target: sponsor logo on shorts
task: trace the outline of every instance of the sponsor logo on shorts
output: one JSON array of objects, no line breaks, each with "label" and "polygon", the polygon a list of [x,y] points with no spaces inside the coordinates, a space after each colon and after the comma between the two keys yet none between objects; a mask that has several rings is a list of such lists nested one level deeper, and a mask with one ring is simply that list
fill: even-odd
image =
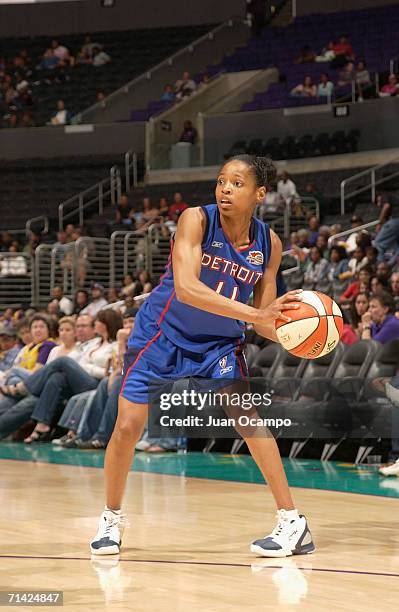
[{"label": "sponsor logo on shorts", "polygon": [[225,356],[219,360],[220,370],[220,374],[222,375],[226,373],[230,372],[233,370],[233,366],[227,366],[226,368],[227,360],[227,356]]},{"label": "sponsor logo on shorts", "polygon": [[249,263],[257,265],[262,265],[264,262],[264,256],[262,252],[260,251],[250,251],[246,259]]},{"label": "sponsor logo on shorts", "polygon": [[224,243],[223,242],[213,241],[212,243],[212,247],[218,248],[222,248],[224,245]]}]

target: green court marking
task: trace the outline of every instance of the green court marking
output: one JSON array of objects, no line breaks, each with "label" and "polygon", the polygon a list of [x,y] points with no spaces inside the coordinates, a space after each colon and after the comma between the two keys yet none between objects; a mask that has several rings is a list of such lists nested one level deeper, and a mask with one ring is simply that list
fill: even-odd
[{"label": "green court marking", "polygon": [[[298,459],[294,460],[284,459],[284,465],[290,486],[297,487],[366,494],[388,497],[399,498],[399,477],[384,478],[379,476],[376,466],[357,466],[353,464],[338,462],[322,462],[315,460]],[[134,461],[134,470],[142,472],[250,483],[264,483],[263,478],[251,457],[247,455],[229,455],[218,453],[203,453],[195,452],[183,454],[169,453],[155,455],[137,452]],[[35,444],[30,446],[19,443],[3,442],[0,445],[0,459],[7,459],[102,468],[104,461],[104,451],[84,451],[77,449],[62,449],[50,444]]]}]

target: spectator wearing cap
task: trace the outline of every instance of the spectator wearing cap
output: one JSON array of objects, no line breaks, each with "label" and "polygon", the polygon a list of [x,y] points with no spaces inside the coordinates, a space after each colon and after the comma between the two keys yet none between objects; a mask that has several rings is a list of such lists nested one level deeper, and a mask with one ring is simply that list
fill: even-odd
[{"label": "spectator wearing cap", "polygon": [[395,339],[399,339],[399,320],[394,316],[395,308],[395,303],[393,298],[387,291],[373,296],[370,300],[369,309],[362,317],[363,329],[361,339],[373,339],[383,344]]},{"label": "spectator wearing cap", "polygon": [[92,299],[90,303],[82,310],[80,314],[87,314],[94,318],[108,303],[104,296],[104,287],[99,283],[93,283],[91,289],[91,293]]},{"label": "spectator wearing cap", "polygon": [[20,346],[18,342],[18,336],[17,331],[14,327],[2,325],[0,327],[0,373],[10,369],[20,350]]}]

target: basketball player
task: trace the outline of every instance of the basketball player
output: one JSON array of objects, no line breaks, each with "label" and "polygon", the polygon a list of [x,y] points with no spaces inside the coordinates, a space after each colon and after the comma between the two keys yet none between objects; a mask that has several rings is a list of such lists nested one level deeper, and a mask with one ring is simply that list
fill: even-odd
[{"label": "basketball player", "polygon": [[[148,389],[150,376],[171,379],[193,376],[215,379],[224,377],[241,378],[248,375],[243,355],[244,341],[244,322],[252,323],[256,332],[277,342],[274,324],[277,317],[290,321],[283,311],[293,307],[292,301],[300,299],[300,290],[290,292],[276,300],[276,275],[281,260],[282,246],[278,237],[265,223],[253,217],[254,208],[265,196],[268,185],[274,181],[276,172],[272,162],[268,159],[243,155],[231,159],[221,168],[216,187],[216,204],[188,209],[182,213],[171,249],[170,260],[160,284],[139,310],[128,345],[116,424],[105,456],[106,505],[100,519],[98,532],[91,544],[92,554],[114,554],[119,553],[125,518],[121,510],[122,499],[136,443],[140,438],[148,416]],[[276,442],[272,436],[244,438],[251,453],[272,492],[277,506],[277,525],[269,535],[251,544],[251,552],[267,557],[282,557],[313,552],[315,548],[305,517],[299,514],[292,499]],[[246,305],[253,291],[254,307]],[[223,368],[219,363],[223,358]]]}]

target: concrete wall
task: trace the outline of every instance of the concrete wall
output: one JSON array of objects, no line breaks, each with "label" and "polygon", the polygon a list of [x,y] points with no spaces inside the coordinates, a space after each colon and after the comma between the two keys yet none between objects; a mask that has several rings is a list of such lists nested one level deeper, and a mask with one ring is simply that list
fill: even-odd
[{"label": "concrete wall", "polygon": [[245,0],[203,0],[195,2],[188,2],[184,0],[117,0],[113,8],[102,8],[100,0],[81,0],[75,1],[28,5],[0,6],[0,37],[13,36],[56,35],[98,31],[134,29],[139,28],[177,26],[189,24],[216,23],[224,21],[234,15],[245,15]]},{"label": "concrete wall", "polygon": [[117,123],[113,124],[55,127],[8,129],[0,130],[0,159],[15,160],[38,158],[50,158],[62,156],[74,156],[85,155],[123,153],[130,149],[141,154],[144,150],[145,128],[143,123]]},{"label": "concrete wall", "polygon": [[399,143],[399,123],[397,119],[399,111],[399,98],[386,98],[366,101],[362,104],[351,104],[349,117],[339,118],[334,117],[332,110],[327,105],[322,107],[310,107],[306,109],[294,109],[233,113],[222,115],[208,115],[204,117],[205,156],[204,161],[205,165],[218,164],[223,160],[223,156],[234,142],[238,140],[249,140],[257,138],[267,139],[273,137],[283,138],[288,135],[298,136],[308,133],[333,132],[339,130],[359,129],[361,133],[359,144],[359,150],[371,150],[397,147]]},{"label": "concrete wall", "polygon": [[398,4],[398,0],[319,0],[296,0],[297,12],[297,16],[315,13],[329,13],[345,11],[358,10],[366,8],[381,7],[387,5],[393,5]]}]

